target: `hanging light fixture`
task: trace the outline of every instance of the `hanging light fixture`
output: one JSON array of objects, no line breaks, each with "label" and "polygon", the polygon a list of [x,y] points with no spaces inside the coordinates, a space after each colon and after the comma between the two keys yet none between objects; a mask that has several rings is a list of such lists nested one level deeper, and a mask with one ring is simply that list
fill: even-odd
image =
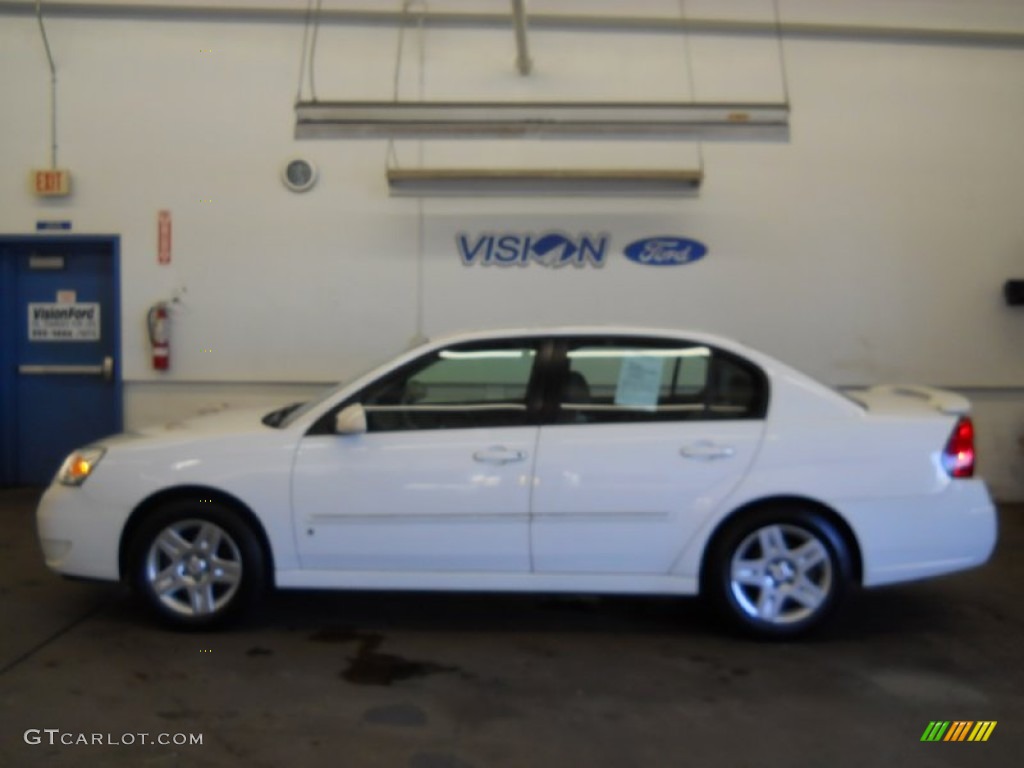
[{"label": "hanging light fixture", "polygon": [[389,168],[386,173],[391,197],[562,197],[695,197],[698,193],[704,175],[700,170],[607,169],[519,169]]},{"label": "hanging light fixture", "polygon": [[739,140],[784,141],[788,139],[788,103],[667,103],[537,102],[325,101],[298,101],[296,105],[295,139],[331,138],[427,139],[435,138],[549,138]]}]

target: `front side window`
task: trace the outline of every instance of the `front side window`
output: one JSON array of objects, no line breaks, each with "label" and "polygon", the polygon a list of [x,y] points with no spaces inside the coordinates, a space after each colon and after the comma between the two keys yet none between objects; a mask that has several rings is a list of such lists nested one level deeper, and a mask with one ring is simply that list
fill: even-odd
[{"label": "front side window", "polygon": [[531,342],[495,342],[458,345],[433,352],[368,386],[359,398],[367,414],[368,432],[387,431],[512,426],[527,424],[527,396],[536,355],[536,346]]},{"label": "front side window", "polygon": [[763,416],[766,388],[761,374],[754,366],[703,345],[654,339],[624,340],[581,340],[569,344],[566,354],[567,369],[559,397],[558,423],[603,423],[676,420],[758,418]]}]

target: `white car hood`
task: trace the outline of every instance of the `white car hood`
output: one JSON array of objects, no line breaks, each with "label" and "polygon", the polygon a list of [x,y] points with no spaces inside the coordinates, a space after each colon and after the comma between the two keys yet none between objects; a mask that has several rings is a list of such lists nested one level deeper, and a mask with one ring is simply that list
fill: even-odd
[{"label": "white car hood", "polygon": [[178,437],[230,435],[236,435],[248,433],[262,433],[272,429],[262,423],[262,418],[274,409],[270,406],[251,408],[232,408],[225,406],[191,417],[150,426],[137,430],[137,434],[147,437]]}]

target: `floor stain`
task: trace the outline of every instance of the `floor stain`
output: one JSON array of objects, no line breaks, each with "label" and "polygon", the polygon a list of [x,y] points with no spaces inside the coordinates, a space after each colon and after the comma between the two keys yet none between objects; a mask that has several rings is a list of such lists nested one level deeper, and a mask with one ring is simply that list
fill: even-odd
[{"label": "floor stain", "polygon": [[383,639],[381,635],[372,635],[368,633],[364,633],[350,627],[334,627],[318,630],[309,636],[309,640],[316,642],[331,643],[342,643],[360,641],[371,637]]},{"label": "floor stain", "polygon": [[364,713],[363,721],[374,724],[407,727],[417,727],[424,726],[427,722],[427,714],[420,708],[411,704],[395,704],[371,708]]},{"label": "floor stain", "polygon": [[442,665],[427,661],[405,659],[397,655],[381,653],[378,650],[384,640],[383,634],[364,632],[350,628],[321,629],[308,637],[313,642],[346,643],[353,642],[357,644],[356,654],[348,658],[349,666],[339,674],[342,678],[354,684],[388,686],[396,682],[438,673],[457,673],[461,671],[458,667]]},{"label": "floor stain", "polygon": [[911,701],[927,703],[940,702],[955,702],[961,705],[970,704],[979,705],[988,703],[989,697],[984,691],[950,675],[925,672],[913,670],[882,670],[869,675],[871,681],[889,693]]},{"label": "floor stain", "polygon": [[473,764],[462,760],[456,756],[448,753],[418,753],[413,755],[409,762],[410,768],[473,768]]},{"label": "floor stain", "polygon": [[195,710],[185,708],[185,709],[170,711],[161,711],[156,713],[158,717],[168,720],[200,719],[202,713]]},{"label": "floor stain", "polygon": [[741,678],[750,676],[752,672],[750,668],[742,666],[730,666],[725,662],[719,659],[706,656],[699,654],[690,654],[687,658],[692,662],[703,666],[715,674],[717,680],[722,683],[729,683]]},{"label": "floor stain", "polygon": [[340,674],[347,681],[357,684],[386,686],[398,681],[440,673],[454,673],[459,671],[457,667],[441,665],[430,662],[407,660],[395,655],[367,652],[350,659],[350,666]]}]

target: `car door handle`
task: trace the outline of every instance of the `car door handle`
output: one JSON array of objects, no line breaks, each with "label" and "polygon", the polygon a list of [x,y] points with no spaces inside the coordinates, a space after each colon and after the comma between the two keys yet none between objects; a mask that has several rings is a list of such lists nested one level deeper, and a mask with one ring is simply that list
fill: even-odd
[{"label": "car door handle", "polygon": [[525,459],[526,453],[520,450],[515,450],[500,446],[497,446],[480,450],[473,453],[473,459],[478,462],[485,463],[503,465],[509,463],[521,461]]},{"label": "car door handle", "polygon": [[730,458],[735,455],[735,450],[733,447],[720,445],[710,442],[700,442],[683,447],[679,452],[684,458],[701,461],[709,461]]}]

